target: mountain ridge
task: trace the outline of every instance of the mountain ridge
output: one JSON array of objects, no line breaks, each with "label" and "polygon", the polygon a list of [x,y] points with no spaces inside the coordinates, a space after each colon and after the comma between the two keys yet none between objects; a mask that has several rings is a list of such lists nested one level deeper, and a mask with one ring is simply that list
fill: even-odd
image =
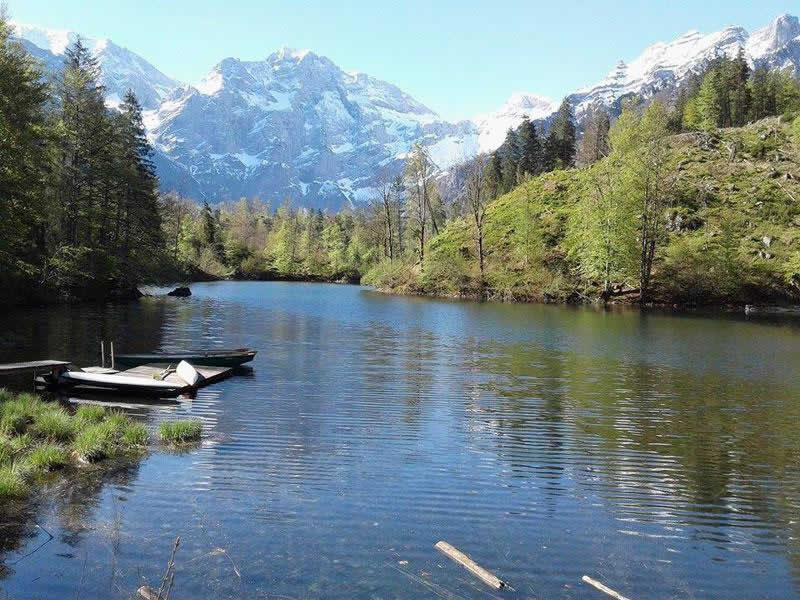
[{"label": "mountain ridge", "polygon": [[[198,200],[217,202],[255,196],[278,203],[289,197],[303,206],[335,209],[362,204],[376,194],[380,178],[399,173],[413,144],[422,143],[441,170],[500,147],[508,128],[517,127],[526,115],[546,131],[558,103],[533,93],[514,93],[497,111],[456,122],[449,121],[393,84],[356,71],[344,71],[329,59],[310,50],[279,49],[260,60],[226,58],[217,63],[201,81],[190,84],[168,77],[140,56],[107,40],[85,39],[102,66],[108,104],[113,107],[128,87],[135,91],[145,109],[145,123],[156,152],[155,160],[164,191],[174,190]],[[800,20],[785,13],[751,34],[738,25],[705,34],[692,30],[669,42],[655,42],[629,62],[620,61],[605,78],[567,95],[579,121],[588,109],[600,106],[616,114],[623,99],[635,94],[646,99],[675,92],[683,79],[716,54],[734,55],[741,49],[751,64],[797,72],[800,67]],[[16,23],[24,45],[52,71],[57,69],[65,48],[77,34]]]}]

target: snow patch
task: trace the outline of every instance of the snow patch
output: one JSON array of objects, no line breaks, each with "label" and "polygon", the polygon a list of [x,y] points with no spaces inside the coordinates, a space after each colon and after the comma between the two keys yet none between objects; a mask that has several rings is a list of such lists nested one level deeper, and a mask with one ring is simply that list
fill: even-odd
[{"label": "snow patch", "polygon": [[352,143],[347,142],[342,144],[336,145],[331,145],[330,148],[332,152],[337,154],[353,152],[354,148]]},{"label": "snow patch", "polygon": [[204,95],[210,96],[215,94],[223,88],[224,84],[224,79],[222,74],[219,70],[215,70],[208,75],[194,86],[198,91]]}]

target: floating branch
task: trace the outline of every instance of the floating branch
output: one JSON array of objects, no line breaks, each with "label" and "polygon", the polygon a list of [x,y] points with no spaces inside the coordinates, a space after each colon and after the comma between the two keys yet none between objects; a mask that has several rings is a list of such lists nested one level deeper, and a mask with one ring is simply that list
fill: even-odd
[{"label": "floating branch", "polygon": [[627,598],[596,580],[595,580],[585,575],[582,577],[582,581],[609,595],[617,600],[628,600]]},{"label": "floating branch", "polygon": [[456,562],[460,564],[491,587],[496,589],[500,589],[507,586],[507,583],[501,580],[493,574],[476,563],[471,558],[448,543],[444,541],[438,541],[434,547]]}]

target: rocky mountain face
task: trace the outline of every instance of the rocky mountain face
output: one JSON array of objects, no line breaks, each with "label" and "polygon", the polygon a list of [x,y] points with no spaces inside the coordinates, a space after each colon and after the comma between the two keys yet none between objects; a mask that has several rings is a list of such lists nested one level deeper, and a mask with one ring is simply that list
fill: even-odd
[{"label": "rocky mountain face", "polygon": [[[102,70],[102,82],[106,89],[107,103],[111,106],[117,106],[128,89],[133,89],[144,109],[156,109],[181,83],[165,75],[143,58],[125,48],[119,46],[107,39],[95,40],[81,36],[82,43],[89,48],[97,59]],[[78,34],[69,31],[48,29],[14,22],[15,32],[28,51],[42,61],[48,71],[54,72],[62,67],[66,48],[78,38]]]},{"label": "rocky mountain face", "polygon": [[[509,127],[517,127],[526,114],[545,128],[558,103],[534,94],[515,94],[496,112],[457,123],[447,121],[393,85],[361,73],[347,73],[326,58],[307,51],[282,49],[259,61],[223,60],[199,84],[186,85],[169,78],[136,54],[109,41],[86,41],[102,64],[109,105],[114,106],[129,87],[135,91],[146,110],[145,117],[163,189],[214,202],[253,196],[277,204],[288,198],[303,206],[336,209],[365,202],[374,194],[378,178],[399,173],[414,142],[422,143],[443,171],[480,153],[494,150],[501,144]],[[674,91],[685,76],[718,54],[734,55],[742,48],[751,64],[800,71],[800,24],[796,17],[784,15],[752,34],[736,26],[709,35],[692,31],[671,42],[653,44],[629,64],[621,61],[604,80],[569,95],[579,120],[590,106],[602,106],[616,113],[623,98],[636,94],[647,98]],[[27,48],[52,71],[60,67],[65,47],[75,38],[75,34],[17,24],[17,31]]]},{"label": "rocky mountain face", "polygon": [[471,122],[449,123],[394,86],[361,73],[346,73],[326,58],[307,51],[279,50],[262,61],[244,61],[228,58],[217,65],[200,83],[177,90],[156,111],[147,115],[147,124],[156,148],[177,165],[185,168],[211,201],[258,195],[277,204],[288,196],[303,205],[335,209],[347,204],[365,202],[375,191],[375,178],[381,173],[396,174],[414,141],[425,143],[433,160],[442,168],[476,153],[477,135]]}]

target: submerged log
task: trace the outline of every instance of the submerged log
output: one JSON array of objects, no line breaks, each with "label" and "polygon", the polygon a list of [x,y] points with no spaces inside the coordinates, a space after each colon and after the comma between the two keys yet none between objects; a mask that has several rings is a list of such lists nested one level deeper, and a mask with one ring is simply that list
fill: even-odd
[{"label": "submerged log", "polygon": [[609,595],[617,600],[628,600],[627,598],[596,580],[595,580],[585,575],[582,577],[582,581]]},{"label": "submerged log", "polygon": [[140,598],[144,600],[161,600],[160,596],[158,595],[157,591],[150,587],[145,585],[140,587],[137,592]]},{"label": "submerged log", "polygon": [[490,572],[477,564],[471,558],[454,547],[445,541],[440,541],[436,543],[435,547],[450,558],[461,565],[483,581],[488,585],[496,589],[504,588],[507,584]]}]

